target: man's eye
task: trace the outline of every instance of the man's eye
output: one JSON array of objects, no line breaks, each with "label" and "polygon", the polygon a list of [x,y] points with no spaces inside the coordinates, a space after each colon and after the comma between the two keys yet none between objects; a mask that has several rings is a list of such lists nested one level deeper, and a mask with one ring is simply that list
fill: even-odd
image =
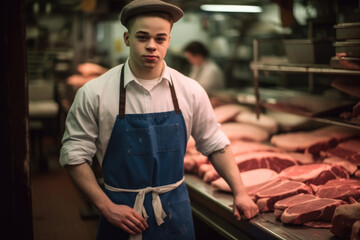
[{"label": "man's eye", "polygon": [[156,38],[156,41],[160,43],[164,42],[166,39],[164,38]]},{"label": "man's eye", "polygon": [[147,37],[145,36],[137,36],[137,40],[138,39],[142,41],[147,40]]}]

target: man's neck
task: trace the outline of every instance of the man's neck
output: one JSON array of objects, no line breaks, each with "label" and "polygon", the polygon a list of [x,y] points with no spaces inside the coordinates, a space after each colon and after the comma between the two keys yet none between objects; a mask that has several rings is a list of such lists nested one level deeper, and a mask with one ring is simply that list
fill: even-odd
[{"label": "man's neck", "polygon": [[135,66],[131,63],[131,59],[129,62],[129,66],[133,74],[136,78],[139,78],[145,80],[149,80],[153,79],[158,78],[162,75],[164,66],[164,64],[162,61],[161,65],[157,66],[154,68],[142,68],[140,69]]}]

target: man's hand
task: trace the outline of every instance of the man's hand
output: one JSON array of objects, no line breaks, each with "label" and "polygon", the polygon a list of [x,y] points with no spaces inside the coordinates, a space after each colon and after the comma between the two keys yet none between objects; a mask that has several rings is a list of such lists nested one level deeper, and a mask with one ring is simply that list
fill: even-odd
[{"label": "man's hand", "polygon": [[148,228],[148,225],[145,219],[141,216],[133,209],[128,206],[124,205],[119,205],[113,204],[107,211],[102,213],[107,220],[112,224],[120,228],[124,231],[132,235],[138,234],[143,232],[144,231]]},{"label": "man's hand", "polygon": [[259,210],[258,207],[250,197],[246,194],[246,195],[239,196],[234,198],[233,213],[237,220],[240,220],[242,214],[245,218],[246,219],[250,219],[254,217],[258,214]]}]

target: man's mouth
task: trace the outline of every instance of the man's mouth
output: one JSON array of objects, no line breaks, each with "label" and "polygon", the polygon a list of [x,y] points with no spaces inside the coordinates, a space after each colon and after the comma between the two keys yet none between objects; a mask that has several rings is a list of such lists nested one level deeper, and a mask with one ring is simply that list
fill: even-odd
[{"label": "man's mouth", "polygon": [[144,55],[144,57],[145,59],[153,61],[153,60],[157,60],[159,58],[155,55]]}]

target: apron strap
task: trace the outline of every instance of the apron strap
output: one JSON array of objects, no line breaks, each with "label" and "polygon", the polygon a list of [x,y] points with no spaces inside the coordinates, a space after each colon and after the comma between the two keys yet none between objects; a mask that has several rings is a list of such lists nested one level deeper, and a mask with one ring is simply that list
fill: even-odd
[{"label": "apron strap", "polygon": [[179,106],[176,94],[174,87],[174,84],[171,78],[170,88],[172,99],[174,106],[176,114],[179,114],[181,112]]},{"label": "apron strap", "polygon": [[[124,119],[125,117],[125,108],[126,94],[126,90],[124,86],[124,67],[125,69],[124,65],[121,70],[120,83],[120,91],[119,110],[119,117],[120,119]],[[171,95],[174,106],[174,107],[176,114],[179,114],[181,111],[179,107],[178,101],[174,87],[174,84],[170,78],[171,82],[170,84],[169,82]]]},{"label": "apron strap", "polygon": [[126,95],[126,91],[124,87],[124,67],[125,69],[124,65],[121,70],[120,83],[120,94],[119,111],[119,117],[120,119],[124,119],[125,117],[125,107]]}]

